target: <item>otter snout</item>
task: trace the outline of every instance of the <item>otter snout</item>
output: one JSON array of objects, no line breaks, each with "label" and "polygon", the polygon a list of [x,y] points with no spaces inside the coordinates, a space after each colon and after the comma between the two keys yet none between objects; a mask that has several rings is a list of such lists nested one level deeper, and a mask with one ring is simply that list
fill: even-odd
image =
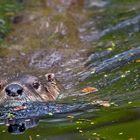
[{"label": "otter snout", "polygon": [[23,89],[20,85],[16,84],[12,84],[8,85],[5,89],[6,94],[11,97],[13,97],[17,96],[22,95],[23,91]]}]

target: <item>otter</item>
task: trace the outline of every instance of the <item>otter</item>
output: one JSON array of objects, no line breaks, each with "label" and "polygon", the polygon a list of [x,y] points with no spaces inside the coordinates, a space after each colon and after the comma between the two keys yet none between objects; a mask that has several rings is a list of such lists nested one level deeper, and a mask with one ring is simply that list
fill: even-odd
[{"label": "otter", "polygon": [[1,80],[0,83],[0,105],[5,107],[23,106],[23,104],[29,102],[33,102],[37,101],[42,102],[55,101],[60,94],[60,90],[57,85],[55,76],[53,73],[49,73],[44,76],[44,78],[40,78],[30,75],[24,75],[16,76],[13,80],[13,78],[5,80]]}]

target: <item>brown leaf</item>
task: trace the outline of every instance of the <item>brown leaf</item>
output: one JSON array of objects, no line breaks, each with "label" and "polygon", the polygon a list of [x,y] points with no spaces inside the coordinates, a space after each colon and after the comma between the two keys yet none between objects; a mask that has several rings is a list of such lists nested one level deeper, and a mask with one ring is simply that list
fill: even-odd
[{"label": "brown leaf", "polygon": [[82,88],[81,92],[86,93],[90,93],[98,91],[98,89],[94,87],[87,87],[83,89]]},{"label": "brown leaf", "polygon": [[140,63],[140,59],[135,61],[138,63]]}]

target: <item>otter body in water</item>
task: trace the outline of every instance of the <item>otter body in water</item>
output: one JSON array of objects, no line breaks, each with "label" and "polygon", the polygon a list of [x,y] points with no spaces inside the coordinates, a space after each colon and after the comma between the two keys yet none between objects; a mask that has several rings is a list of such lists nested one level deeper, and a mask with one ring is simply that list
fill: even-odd
[{"label": "otter body in water", "polygon": [[[10,78],[6,80],[1,80],[0,83],[0,120],[7,126],[8,132],[12,133],[13,134],[20,134],[24,133],[27,129],[37,126],[39,121],[39,117],[41,116],[57,114],[58,116],[62,114],[67,116],[67,113],[71,112],[76,111],[81,114],[88,107],[90,107],[90,104],[59,104],[52,102],[48,102],[51,101],[55,101],[60,94],[60,91],[56,82],[54,74],[50,73],[51,74],[46,74],[45,77],[38,78],[34,76],[28,75],[18,76]],[[103,105],[107,103],[106,102],[100,101],[95,101],[94,106],[92,103],[91,109],[96,108],[100,105],[101,106],[105,106]]]},{"label": "otter body in water", "polygon": [[60,93],[60,91],[58,87],[57,86],[54,74],[50,73],[45,75],[45,78],[38,78],[34,76],[29,75],[19,76],[9,79],[5,80],[1,80],[0,85],[0,105],[5,107],[16,106],[21,106],[25,103],[38,101],[45,102],[51,101],[55,101]]}]

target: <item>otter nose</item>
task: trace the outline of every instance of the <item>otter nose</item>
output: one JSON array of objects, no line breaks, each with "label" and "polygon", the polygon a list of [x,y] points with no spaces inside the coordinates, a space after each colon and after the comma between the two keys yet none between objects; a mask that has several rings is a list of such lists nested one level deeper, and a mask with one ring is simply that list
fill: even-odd
[{"label": "otter nose", "polygon": [[16,84],[11,84],[7,86],[5,90],[5,91],[9,97],[10,96],[15,97],[15,96],[22,95],[23,91],[23,89],[20,85]]}]

